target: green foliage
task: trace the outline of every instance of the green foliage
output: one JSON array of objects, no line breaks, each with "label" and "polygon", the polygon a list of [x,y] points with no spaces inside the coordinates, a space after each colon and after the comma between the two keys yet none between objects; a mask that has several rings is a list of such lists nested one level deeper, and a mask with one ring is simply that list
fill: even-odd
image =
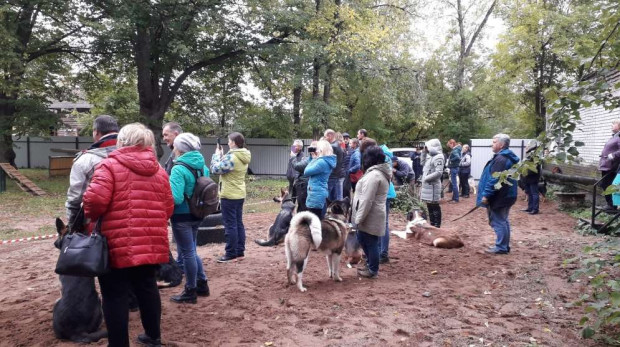
[{"label": "green foliage", "polygon": [[571,275],[571,280],[586,280],[590,289],[589,293],[584,295],[572,305],[584,308],[585,314],[579,322],[583,327],[582,338],[594,338],[603,342],[615,345],[620,344],[620,335],[616,328],[620,322],[620,280],[617,280],[619,274],[617,269],[620,265],[620,241],[616,238],[611,238],[584,248],[583,254],[575,258],[566,260],[564,264],[578,263],[580,267]]},{"label": "green foliage", "polygon": [[417,208],[423,211],[428,214],[427,210],[426,205],[419,200],[419,196],[417,193],[417,188],[413,185],[409,185],[405,184],[398,189],[396,198],[392,201],[391,205],[391,209],[398,211],[402,213],[406,213],[410,212],[413,208]]}]

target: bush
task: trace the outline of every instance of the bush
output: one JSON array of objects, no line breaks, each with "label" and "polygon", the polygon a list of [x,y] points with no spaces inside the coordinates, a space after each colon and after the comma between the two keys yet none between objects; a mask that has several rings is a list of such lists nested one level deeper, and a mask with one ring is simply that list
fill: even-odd
[{"label": "bush", "polygon": [[397,195],[395,199],[391,202],[391,209],[404,213],[411,211],[414,207],[423,210],[428,216],[428,212],[424,203],[419,200],[417,192],[415,185],[408,185],[406,184],[399,187],[397,191]]}]

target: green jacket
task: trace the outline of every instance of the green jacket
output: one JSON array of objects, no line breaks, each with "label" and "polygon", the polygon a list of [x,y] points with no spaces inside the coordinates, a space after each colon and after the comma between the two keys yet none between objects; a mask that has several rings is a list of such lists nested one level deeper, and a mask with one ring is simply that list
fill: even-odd
[{"label": "green jacket", "polygon": [[214,153],[211,163],[211,173],[220,175],[220,198],[234,200],[245,199],[246,195],[245,178],[251,158],[251,152],[244,148],[231,149],[225,156],[220,156]]},{"label": "green jacket", "polygon": [[[205,162],[202,154],[198,151],[190,151],[179,156],[174,162],[169,179],[175,206],[174,211],[174,215],[183,214],[190,214],[189,207],[185,199],[185,196],[190,197],[192,196],[196,180],[193,172],[184,166],[176,164],[179,162],[186,164],[197,170],[203,170],[206,177],[209,177],[209,169],[205,166]],[[197,174],[201,175],[200,171]]]}]

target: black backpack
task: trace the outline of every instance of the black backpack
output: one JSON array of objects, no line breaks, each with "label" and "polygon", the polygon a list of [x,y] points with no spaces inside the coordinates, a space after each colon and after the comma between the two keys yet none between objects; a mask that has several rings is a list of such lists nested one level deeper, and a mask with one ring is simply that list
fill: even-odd
[{"label": "black backpack", "polygon": [[185,196],[185,198],[189,206],[190,212],[194,217],[202,219],[218,210],[219,201],[218,190],[218,185],[213,180],[208,177],[205,177],[203,170],[200,170],[201,174],[199,177],[197,172],[199,171],[184,163],[180,162],[176,162],[175,165],[182,165],[192,172],[196,180],[194,189],[191,197]]}]

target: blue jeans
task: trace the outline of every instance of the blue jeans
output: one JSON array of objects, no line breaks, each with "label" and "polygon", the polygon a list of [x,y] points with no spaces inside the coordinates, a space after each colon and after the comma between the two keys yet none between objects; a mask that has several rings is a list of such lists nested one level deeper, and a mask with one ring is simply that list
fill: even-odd
[{"label": "blue jeans", "polygon": [[367,233],[361,230],[357,230],[357,238],[367,258],[367,263],[370,274],[377,274],[379,269],[380,238],[380,237],[373,235]]},{"label": "blue jeans", "polygon": [[501,251],[509,252],[510,250],[509,241],[510,243],[510,231],[509,214],[510,206],[495,209],[487,208],[490,226],[493,228],[496,234],[496,238],[495,249]]},{"label": "blue jeans", "polygon": [[225,228],[225,232],[226,244],[225,249],[227,257],[232,258],[244,256],[246,235],[242,218],[244,199],[221,199],[221,207],[223,223]]},{"label": "blue jeans", "polygon": [[452,190],[452,200],[457,201],[459,201],[459,188],[457,183],[457,179],[459,171],[458,167],[454,168],[450,168],[450,179]]},{"label": "blue jeans", "polygon": [[344,179],[338,178],[330,178],[328,181],[328,199],[331,201],[342,200],[343,184]]},{"label": "blue jeans", "polygon": [[196,241],[198,228],[201,222],[199,219],[198,221],[176,222],[172,222],[172,230],[177,244],[177,248],[181,258],[183,259],[183,267],[186,278],[186,287],[195,288],[197,279],[206,280],[207,277],[204,271],[201,258],[197,255],[196,248]]},{"label": "blue jeans", "polygon": [[525,188],[526,192],[528,195],[528,208],[526,208],[530,211],[534,211],[538,212],[539,210],[539,199],[538,182],[534,182],[532,183],[528,183]]},{"label": "blue jeans", "polygon": [[383,258],[388,258],[389,256],[389,243],[390,235],[389,226],[389,222],[390,200],[392,199],[387,199],[386,202],[386,222],[385,235],[380,238],[380,257]]}]

